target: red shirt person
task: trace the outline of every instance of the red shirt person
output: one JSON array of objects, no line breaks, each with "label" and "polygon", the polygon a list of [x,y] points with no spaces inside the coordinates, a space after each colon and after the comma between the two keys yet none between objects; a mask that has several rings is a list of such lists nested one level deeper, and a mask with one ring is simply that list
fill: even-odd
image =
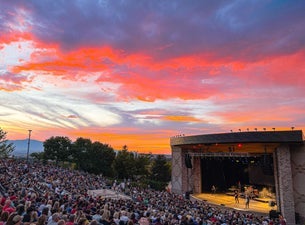
[{"label": "red shirt person", "polygon": [[11,213],[16,211],[16,209],[10,204],[12,203],[10,199],[7,199],[5,202],[5,203],[2,210],[3,211],[9,212],[10,215]]}]

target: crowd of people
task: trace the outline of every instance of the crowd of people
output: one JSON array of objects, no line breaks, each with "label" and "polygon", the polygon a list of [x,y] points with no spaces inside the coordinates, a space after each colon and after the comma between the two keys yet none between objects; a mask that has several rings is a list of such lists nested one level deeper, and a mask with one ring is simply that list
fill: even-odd
[{"label": "crowd of people", "polygon": [[[16,160],[2,160],[0,163],[1,172],[0,177],[0,225],[131,225],[135,224],[144,225],[204,225],[211,224],[222,225],[237,224],[244,225],[262,224],[266,225],[277,224],[282,224],[283,221],[263,215],[256,215],[250,212],[242,212],[220,206],[211,205],[206,202],[202,201],[189,200],[180,195],[172,193],[168,190],[160,191],[153,190],[149,188],[140,188],[127,182],[123,188],[114,181],[113,185],[107,186],[110,181],[100,175],[94,175],[75,170],[58,167],[53,165],[37,163],[28,163]],[[105,196],[96,196],[88,194],[90,190],[104,189],[102,188],[111,188],[128,194],[130,198],[109,198]]]}]

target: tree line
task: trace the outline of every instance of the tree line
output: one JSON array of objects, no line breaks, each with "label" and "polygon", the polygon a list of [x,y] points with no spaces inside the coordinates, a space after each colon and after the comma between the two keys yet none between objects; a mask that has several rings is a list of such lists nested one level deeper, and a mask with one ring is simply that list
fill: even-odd
[{"label": "tree line", "polygon": [[[170,161],[163,155],[143,154],[139,154],[135,152],[129,151],[127,146],[123,146],[121,150],[115,151],[110,145],[101,143],[97,141],[93,142],[89,139],[80,137],[73,142],[70,138],[63,136],[53,136],[43,142],[44,151],[32,153],[31,157],[37,160],[45,162],[53,162],[55,165],[64,166],[68,165],[74,169],[81,170],[89,173],[100,174],[106,177],[120,180],[129,179],[156,189],[163,189],[167,185],[171,178],[171,168]],[[3,132],[0,127],[0,134]]]}]

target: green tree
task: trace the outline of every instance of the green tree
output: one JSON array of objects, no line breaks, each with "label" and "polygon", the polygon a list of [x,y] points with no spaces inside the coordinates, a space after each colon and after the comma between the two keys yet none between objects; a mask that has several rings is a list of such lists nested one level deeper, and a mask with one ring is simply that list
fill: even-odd
[{"label": "green tree", "polygon": [[164,189],[169,181],[171,180],[171,174],[170,165],[168,161],[164,155],[157,155],[157,157],[153,160],[151,170],[151,186],[156,189]]},{"label": "green tree", "polygon": [[129,152],[127,146],[125,145],[122,150],[118,152],[116,157],[113,163],[113,167],[117,177],[119,178],[117,179],[132,178],[134,174],[135,162],[135,158],[133,153]]},{"label": "green tree", "polygon": [[52,137],[43,142],[44,149],[44,153],[43,155],[44,159],[47,159],[54,160],[57,165],[59,161],[60,162],[64,162],[69,160],[71,153],[71,146],[72,142],[71,141],[68,137],[56,136],[57,137]]},{"label": "green tree", "polygon": [[10,154],[10,153],[14,151],[15,147],[13,143],[8,143],[7,136],[6,137],[7,133],[8,132],[3,131],[0,127],[0,158],[8,157]]},{"label": "green tree", "polygon": [[86,164],[87,168],[83,168],[88,172],[96,174],[101,174],[101,173],[106,176],[110,176],[113,175],[112,166],[112,164],[115,158],[115,153],[114,151],[109,145],[103,144],[99,142],[94,142],[88,150],[86,158],[88,161]]},{"label": "green tree", "polygon": [[153,160],[151,170],[151,178],[154,180],[165,182],[167,182],[171,180],[171,174],[170,167],[168,161],[164,155],[157,155],[155,159]]},{"label": "green tree", "polygon": [[88,158],[89,152],[91,152],[92,145],[92,141],[89,139],[87,139],[80,137],[72,144],[72,152],[71,150],[72,155],[72,159],[75,164],[77,169],[83,170],[85,171],[90,170],[90,159]]},{"label": "green tree", "polygon": [[151,163],[151,154],[147,154],[145,155],[136,155],[135,159],[134,160],[134,175],[138,177],[147,177],[149,174],[149,167]]}]

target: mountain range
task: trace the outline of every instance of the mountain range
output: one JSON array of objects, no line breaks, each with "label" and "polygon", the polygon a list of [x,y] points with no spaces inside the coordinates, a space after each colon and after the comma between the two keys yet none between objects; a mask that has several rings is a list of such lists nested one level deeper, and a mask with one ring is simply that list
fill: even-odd
[{"label": "mountain range", "polygon": [[[27,155],[28,145],[28,139],[23,139],[25,140],[8,140],[7,144],[12,143],[13,143],[15,147],[14,151],[12,153],[13,155],[18,156],[25,156]],[[30,140],[29,153],[30,154],[34,152],[40,152],[44,151],[43,143],[42,141],[34,140]]]}]

